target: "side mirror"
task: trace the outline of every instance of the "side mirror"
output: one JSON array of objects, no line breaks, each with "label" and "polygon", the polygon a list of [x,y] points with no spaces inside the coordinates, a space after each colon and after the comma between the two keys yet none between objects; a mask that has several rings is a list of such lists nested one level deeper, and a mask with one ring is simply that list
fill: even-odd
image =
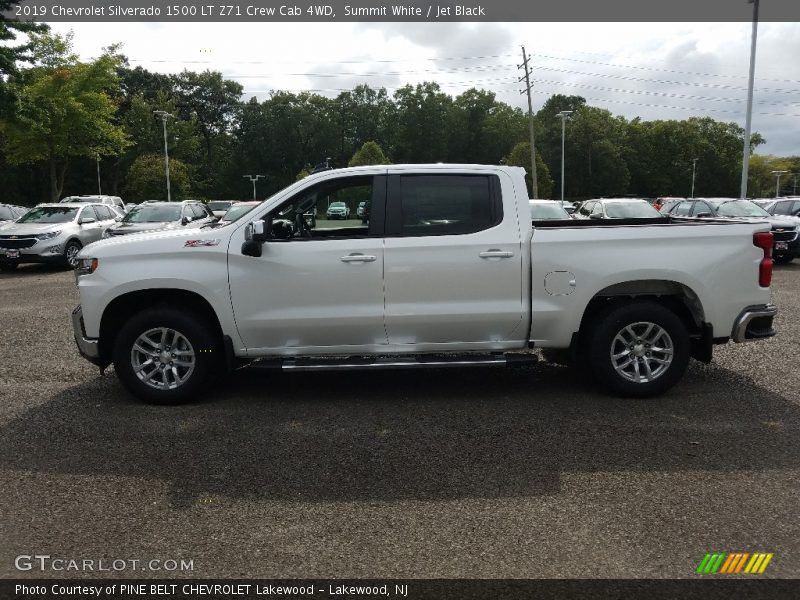
[{"label": "side mirror", "polygon": [[591,219],[602,219],[603,217],[603,215],[599,213],[592,213],[594,214],[590,214],[589,217]]},{"label": "side mirror", "polygon": [[269,237],[267,232],[271,230],[272,219],[269,217],[265,220],[259,220],[248,223],[245,227],[244,233],[245,237],[241,250],[244,256],[259,257],[262,255],[262,249],[263,243],[267,241]]},{"label": "side mirror", "polygon": [[123,217],[121,216],[117,216],[114,220],[117,222],[121,222],[123,219]]},{"label": "side mirror", "polygon": [[185,226],[186,225],[190,222],[190,220],[188,216],[183,216],[181,220],[181,225]]},{"label": "side mirror", "polygon": [[97,219],[90,217],[85,217],[80,220],[80,225],[95,223]]},{"label": "side mirror", "polygon": [[712,213],[708,212],[702,212],[694,216],[701,218],[710,218],[713,216]]}]

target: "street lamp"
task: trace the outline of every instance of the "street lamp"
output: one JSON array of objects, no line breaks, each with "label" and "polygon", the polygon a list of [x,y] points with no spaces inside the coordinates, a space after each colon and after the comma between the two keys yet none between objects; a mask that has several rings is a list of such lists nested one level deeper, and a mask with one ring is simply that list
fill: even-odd
[{"label": "street lamp", "polygon": [[770,173],[776,176],[776,193],[775,195],[776,199],[779,195],[780,185],[780,180],[781,176],[787,173],[788,173],[788,171],[782,170],[775,170]]},{"label": "street lamp", "polygon": [[165,161],[166,184],[167,188],[167,201],[171,201],[170,179],[168,150],[167,131],[166,125],[169,118],[174,118],[174,115],[162,110],[155,110],[154,114],[161,117],[163,126]]},{"label": "street lamp", "polygon": [[253,185],[253,200],[256,201],[256,182],[261,178],[266,178],[266,175],[259,174],[257,175],[243,175],[244,178],[249,178],[251,181]]},{"label": "street lamp", "polygon": [[696,169],[696,163],[698,160],[698,158],[694,158],[693,161],[692,185],[691,188],[691,198],[694,198],[695,181]]},{"label": "street lamp", "polygon": [[740,195],[741,200],[747,198],[747,185],[750,155],[752,107],[755,65],[757,33],[759,4],[759,0],[746,0],[754,5],[753,11],[751,41],[749,79],[748,85],[746,117],[744,137],[743,160],[741,176]]},{"label": "street lamp", "polygon": [[555,116],[561,119],[562,123],[562,131],[561,174],[561,202],[562,208],[564,201],[564,188],[565,148],[565,123],[569,115],[573,113],[573,111],[567,110],[562,110]]},{"label": "street lamp", "polygon": [[97,177],[98,191],[98,195],[102,194],[101,188],[100,167],[100,157],[99,152],[96,156]]}]

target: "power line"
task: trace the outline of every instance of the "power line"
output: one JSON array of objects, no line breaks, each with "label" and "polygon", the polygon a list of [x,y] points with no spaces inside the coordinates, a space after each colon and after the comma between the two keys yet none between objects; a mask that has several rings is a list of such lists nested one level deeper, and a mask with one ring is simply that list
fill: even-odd
[{"label": "power line", "polygon": [[[534,56],[547,59],[613,67],[614,68],[640,70],[697,76],[736,79],[746,79],[746,75],[732,75],[698,72],[686,71],[639,65],[627,65],[571,58],[540,54],[531,54]],[[800,80],[787,79],[755,78],[763,81],[770,81],[784,83],[800,83]]]},{"label": "power line", "polygon": [[[596,73],[548,67],[541,67],[537,66],[537,70],[565,73],[585,76],[607,78],[650,83],[654,83],[670,85],[700,87],[706,88],[723,89],[734,91],[746,91],[747,88],[724,84],[719,84],[653,79],[630,76]],[[800,90],[795,89],[771,88],[757,88],[763,92],[795,94],[800,94]]]}]

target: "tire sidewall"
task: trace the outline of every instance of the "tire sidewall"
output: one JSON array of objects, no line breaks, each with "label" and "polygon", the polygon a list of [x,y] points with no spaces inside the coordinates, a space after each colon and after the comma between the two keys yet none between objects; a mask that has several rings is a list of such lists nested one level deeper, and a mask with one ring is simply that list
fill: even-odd
[{"label": "tire sidewall", "polygon": [[[115,340],[113,349],[114,369],[124,387],[142,401],[154,404],[178,404],[191,400],[201,391],[217,368],[219,356],[219,348],[211,331],[203,324],[203,320],[193,313],[171,307],[148,309],[135,315],[120,330]],[[139,379],[134,372],[130,356],[134,341],[144,332],[158,327],[167,327],[177,331],[187,338],[195,352],[195,368],[188,380],[175,390],[160,390],[150,387]]]},{"label": "tire sidewall", "polygon": [[[641,301],[614,306],[597,316],[589,341],[588,358],[593,376],[604,387],[613,393],[628,397],[650,397],[663,393],[674,385],[683,375],[687,367],[690,356],[690,340],[685,326],[678,316],[668,308],[655,302]],[[636,383],[626,379],[616,372],[611,360],[610,351],[613,339],[625,326],[638,322],[651,322],[663,328],[673,341],[673,360],[667,370],[655,380],[645,383]]]}]

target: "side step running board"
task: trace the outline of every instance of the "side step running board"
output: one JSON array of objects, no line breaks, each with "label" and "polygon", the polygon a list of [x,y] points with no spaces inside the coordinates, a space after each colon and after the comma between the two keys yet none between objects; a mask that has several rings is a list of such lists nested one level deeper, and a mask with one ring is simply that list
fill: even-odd
[{"label": "side step running board", "polygon": [[393,357],[348,357],[324,358],[320,357],[308,358],[264,359],[254,361],[249,367],[260,369],[278,369],[288,371],[325,371],[348,370],[423,368],[436,368],[478,366],[505,366],[514,367],[535,364],[538,358],[535,354],[496,354],[484,355],[448,355]]}]

